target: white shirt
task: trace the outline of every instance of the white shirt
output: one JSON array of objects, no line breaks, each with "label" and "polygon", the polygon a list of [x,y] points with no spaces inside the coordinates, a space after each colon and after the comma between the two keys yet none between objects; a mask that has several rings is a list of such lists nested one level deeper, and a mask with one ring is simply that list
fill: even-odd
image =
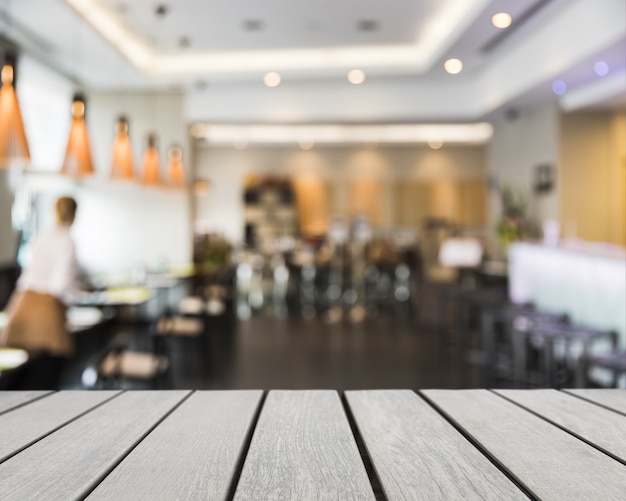
[{"label": "white shirt", "polygon": [[68,226],[60,225],[52,229],[42,233],[35,238],[30,262],[23,271],[17,283],[17,289],[23,291],[27,290],[52,295],[64,302],[68,302],[68,297],[71,291],[75,290],[75,285],[77,270],[75,251],[75,246],[70,234]]}]

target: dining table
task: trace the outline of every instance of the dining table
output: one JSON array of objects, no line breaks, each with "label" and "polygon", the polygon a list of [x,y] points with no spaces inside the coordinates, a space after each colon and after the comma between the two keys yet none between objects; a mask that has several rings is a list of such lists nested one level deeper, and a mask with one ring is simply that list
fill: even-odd
[{"label": "dining table", "polygon": [[174,500],[209,499],[264,500],[484,499],[625,500],[626,491],[626,389],[464,390],[254,390],[165,390],[137,391],[97,390],[0,392],[0,499]]}]

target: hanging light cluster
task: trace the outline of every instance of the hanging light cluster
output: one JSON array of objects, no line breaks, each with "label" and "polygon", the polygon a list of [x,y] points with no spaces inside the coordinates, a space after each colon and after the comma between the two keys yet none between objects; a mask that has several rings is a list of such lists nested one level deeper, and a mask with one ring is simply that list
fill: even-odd
[{"label": "hanging light cluster", "polygon": [[158,150],[158,139],[154,133],[148,134],[147,145],[143,158],[141,174],[136,176],[133,165],[133,157],[129,134],[129,122],[125,116],[120,116],[115,125],[115,137],[113,145],[112,163],[110,175],[110,179],[131,181],[139,179],[144,186],[170,186],[178,188],[184,188],[186,184],[182,159],[182,149],[174,144],[168,151],[168,181],[164,181],[161,177],[160,168],[160,160]]},{"label": "hanging light cluster", "polygon": [[8,168],[13,162],[24,163],[30,162],[30,154],[25,132],[19,104],[13,83],[15,71],[15,57],[11,54],[6,54],[4,63],[1,70],[0,105],[0,167]]},{"label": "hanging light cluster", "polygon": [[147,148],[144,154],[143,161],[143,170],[142,181],[144,185],[151,186],[160,185],[160,164],[157,146],[158,148],[157,141],[155,134],[149,134],[147,141]]},{"label": "hanging light cluster", "polygon": [[[144,186],[170,186],[184,189],[186,182],[182,158],[182,150],[177,144],[168,149],[168,181],[163,181],[161,177],[157,138],[155,134],[148,134],[147,149],[144,154],[141,176],[136,176],[134,171],[132,149],[129,136],[129,121],[122,115],[115,124],[115,133],[110,179],[133,180],[139,177]],[[15,55],[6,53],[1,71],[0,104],[0,168],[7,168],[14,164],[27,165],[30,161],[30,153],[18,100],[14,85],[15,69]],[[84,94],[75,93],[71,107],[72,120],[64,159],[60,170],[61,174],[79,177],[89,176],[95,173],[85,117],[86,113],[86,104]]]},{"label": "hanging light cluster", "polygon": [[128,133],[129,129],[128,121],[125,116],[120,116],[115,126],[115,137],[113,147],[113,151],[111,171],[110,175],[111,179],[133,180],[134,176],[132,150]]},{"label": "hanging light cluster", "polygon": [[170,182],[174,187],[181,188],[185,187],[186,183],[182,159],[182,149],[178,146],[174,145],[168,149],[168,170]]},{"label": "hanging light cluster", "polygon": [[92,175],[95,171],[92,160],[91,152],[85,118],[85,99],[82,94],[78,93],[74,95],[71,108],[72,120],[65,156],[61,169],[61,173],[78,177]]}]

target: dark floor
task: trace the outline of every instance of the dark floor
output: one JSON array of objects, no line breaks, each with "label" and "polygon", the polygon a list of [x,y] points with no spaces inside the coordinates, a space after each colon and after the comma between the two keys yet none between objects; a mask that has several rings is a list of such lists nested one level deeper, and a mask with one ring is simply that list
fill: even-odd
[{"label": "dark floor", "polygon": [[[123,379],[97,383],[103,387],[146,388],[235,389],[298,389],[331,388],[339,390],[365,388],[467,388],[484,386],[480,367],[463,363],[459,347],[439,342],[436,331],[421,326],[412,315],[382,315],[358,324],[352,324],[346,321],[332,325],[318,318],[306,320],[298,316],[279,318],[267,313],[256,315],[246,321],[237,320],[233,315],[209,317],[205,334],[194,338],[176,336],[158,340],[156,350],[166,354],[170,362],[170,369],[154,380]],[[82,334],[84,338],[79,340],[79,353],[64,376],[63,388],[80,388],[82,371],[87,366],[95,366],[108,340],[121,333],[128,335],[130,349],[141,351],[155,350],[149,324],[122,324],[113,322],[96,332]]]}]

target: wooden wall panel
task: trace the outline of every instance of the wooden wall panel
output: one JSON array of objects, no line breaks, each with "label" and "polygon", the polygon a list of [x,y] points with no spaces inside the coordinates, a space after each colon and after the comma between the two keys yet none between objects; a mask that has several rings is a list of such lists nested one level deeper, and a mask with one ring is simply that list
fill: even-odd
[{"label": "wooden wall panel", "polygon": [[330,213],[328,186],[321,178],[297,178],[293,181],[296,193],[298,218],[300,229],[305,235],[319,235],[327,232]]},{"label": "wooden wall panel", "polygon": [[431,189],[429,184],[424,182],[408,181],[399,181],[394,184],[395,214],[395,220],[398,225],[403,226],[420,226],[424,218],[428,217],[430,212],[431,198]]},{"label": "wooden wall panel", "polygon": [[458,222],[462,225],[468,227],[473,227],[485,225],[487,220],[487,189],[486,182],[482,180],[467,180],[459,183],[460,205],[460,211],[458,215]]},{"label": "wooden wall panel", "polygon": [[298,215],[301,228],[305,233],[316,234],[326,231],[329,219],[334,216],[341,216],[349,224],[357,214],[366,214],[374,228],[384,228],[401,226],[420,227],[426,218],[444,218],[466,227],[485,226],[487,218],[487,190],[485,181],[481,179],[456,181],[440,180],[431,181],[397,180],[392,182],[373,179],[349,181],[340,180],[326,181],[319,179],[295,179],[294,183],[298,200]]}]

